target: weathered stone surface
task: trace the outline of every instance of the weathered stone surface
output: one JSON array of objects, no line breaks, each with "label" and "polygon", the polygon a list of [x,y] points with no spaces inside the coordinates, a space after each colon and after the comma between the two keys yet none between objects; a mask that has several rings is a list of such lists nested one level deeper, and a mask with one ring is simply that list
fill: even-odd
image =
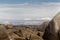
[{"label": "weathered stone surface", "polygon": [[48,25],[48,28],[47,26],[43,37],[44,39],[45,40],[60,40],[59,38],[60,38],[59,34],[60,35],[59,31],[60,33],[59,29],[60,31],[60,13],[58,13],[50,22]]}]

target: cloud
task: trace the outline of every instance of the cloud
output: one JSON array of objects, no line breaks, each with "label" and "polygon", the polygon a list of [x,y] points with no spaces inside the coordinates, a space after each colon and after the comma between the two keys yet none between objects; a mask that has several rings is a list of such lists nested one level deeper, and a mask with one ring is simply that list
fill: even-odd
[{"label": "cloud", "polygon": [[51,20],[51,18],[47,18],[49,17],[45,18],[42,18],[42,20]]},{"label": "cloud", "polygon": [[[41,18],[45,19],[53,18],[56,14],[56,13],[60,11],[60,3],[54,3],[50,2],[52,3],[47,3],[35,4],[24,3],[22,4],[0,4],[0,19],[3,20],[32,20],[30,19],[34,20],[41,19]],[[26,18],[27,17],[29,18]],[[49,18],[47,18],[47,17],[48,17]]]},{"label": "cloud", "polygon": [[23,19],[25,20],[33,20],[31,18],[27,17],[25,18]]},{"label": "cloud", "polygon": [[4,21],[2,24],[8,25],[6,24],[12,24],[8,21]]}]

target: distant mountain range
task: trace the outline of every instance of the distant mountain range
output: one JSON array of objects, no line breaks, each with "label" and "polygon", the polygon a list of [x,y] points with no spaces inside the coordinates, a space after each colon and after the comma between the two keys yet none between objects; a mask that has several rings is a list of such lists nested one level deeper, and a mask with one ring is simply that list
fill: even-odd
[{"label": "distant mountain range", "polygon": [[14,20],[16,21],[12,20],[14,21],[8,21],[11,23],[15,25],[21,25],[19,24],[28,25],[39,25],[43,22],[47,22],[49,20]]}]

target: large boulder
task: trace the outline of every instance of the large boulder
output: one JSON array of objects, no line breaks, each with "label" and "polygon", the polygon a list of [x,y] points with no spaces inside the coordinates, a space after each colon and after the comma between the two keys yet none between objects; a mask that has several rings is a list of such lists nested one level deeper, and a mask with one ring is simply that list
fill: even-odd
[{"label": "large boulder", "polygon": [[0,26],[0,40],[9,40],[8,33],[7,35],[6,29],[1,23]]},{"label": "large boulder", "polygon": [[59,13],[51,20],[46,28],[43,38],[45,40],[60,40],[60,13]]}]

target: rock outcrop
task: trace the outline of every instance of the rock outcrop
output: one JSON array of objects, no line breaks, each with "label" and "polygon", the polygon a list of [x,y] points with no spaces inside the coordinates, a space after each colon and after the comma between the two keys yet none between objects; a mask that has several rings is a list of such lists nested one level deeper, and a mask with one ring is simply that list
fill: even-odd
[{"label": "rock outcrop", "polygon": [[60,40],[60,12],[49,22],[48,27],[47,26],[43,37],[44,39],[45,40]]}]

